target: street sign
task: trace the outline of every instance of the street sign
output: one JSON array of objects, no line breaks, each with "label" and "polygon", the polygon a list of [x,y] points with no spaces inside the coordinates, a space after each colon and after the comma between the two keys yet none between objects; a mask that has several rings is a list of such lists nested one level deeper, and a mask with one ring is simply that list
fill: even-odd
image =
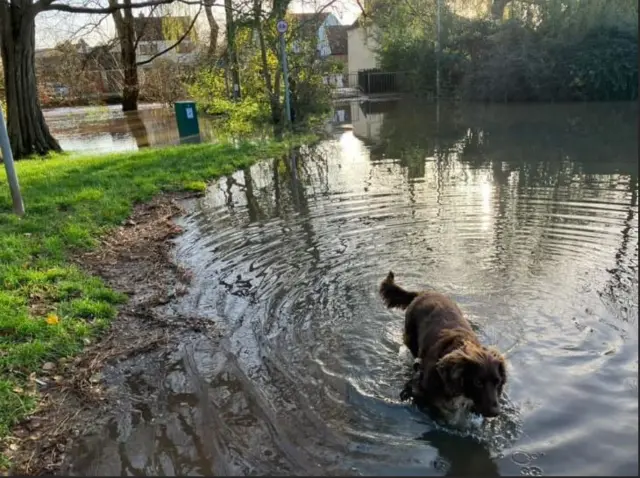
[{"label": "street sign", "polygon": [[279,20],[277,23],[276,28],[278,32],[278,33],[283,34],[287,31],[288,27],[288,25],[286,21],[284,20]]}]

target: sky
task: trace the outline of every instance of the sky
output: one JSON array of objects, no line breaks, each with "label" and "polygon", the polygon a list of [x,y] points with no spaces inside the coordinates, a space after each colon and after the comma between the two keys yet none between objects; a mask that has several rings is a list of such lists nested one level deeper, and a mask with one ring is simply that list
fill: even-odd
[{"label": "sky", "polygon": [[[75,14],[56,12],[42,12],[36,19],[36,48],[50,48],[63,41],[70,39],[75,42],[83,37],[91,46],[105,41],[114,36],[114,28],[110,16],[98,15]],[[352,24],[360,13],[356,0],[337,0],[325,11],[331,11],[344,24]],[[293,0],[289,10],[293,12],[313,12],[321,8],[329,0]],[[224,8],[220,7],[214,7],[214,14],[220,24],[224,24]],[[61,3],[79,3],[76,1],[60,0]],[[217,0],[216,3],[222,5],[223,0]],[[92,0],[92,2],[98,3],[97,0]]]}]

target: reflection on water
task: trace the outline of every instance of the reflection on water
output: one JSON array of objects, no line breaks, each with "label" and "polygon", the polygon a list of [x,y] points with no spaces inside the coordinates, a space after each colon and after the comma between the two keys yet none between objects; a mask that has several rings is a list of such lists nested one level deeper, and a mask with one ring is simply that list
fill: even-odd
[{"label": "reflection on water", "polygon": [[[157,104],[142,104],[138,111],[123,113],[120,105],[93,107],[76,107],[45,110],[45,118],[50,129],[64,151],[82,151],[104,153],[138,149],[150,146],[162,146],[179,144],[179,139],[174,110]],[[214,142],[220,139],[220,129],[211,117],[200,114],[198,118],[199,122],[201,137],[204,142]],[[257,131],[253,135],[261,136],[262,132]]]},{"label": "reflection on water", "polygon": [[[192,288],[180,308],[186,316],[211,317],[223,339],[194,339],[166,357],[144,360],[121,382],[129,388],[133,410],[113,419],[111,435],[95,433],[72,452],[73,473],[158,474],[322,474],[486,475],[519,474],[636,475],[637,467],[638,182],[635,105],[516,106],[444,108],[440,124],[427,105],[349,104],[352,129],[314,147],[260,163],[212,186],[182,223],[186,231],[177,244],[177,258],[195,272]],[[384,308],[375,290],[389,269],[409,288],[433,288],[451,295],[466,311],[485,342],[497,345],[509,359],[506,414],[458,432],[436,426],[429,418],[397,399],[410,367],[401,345],[402,314]]]}]

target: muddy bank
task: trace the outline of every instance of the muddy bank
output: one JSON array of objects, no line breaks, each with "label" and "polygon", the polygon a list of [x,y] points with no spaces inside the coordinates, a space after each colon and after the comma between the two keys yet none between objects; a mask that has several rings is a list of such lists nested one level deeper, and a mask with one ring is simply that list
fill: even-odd
[{"label": "muddy bank", "polygon": [[[61,471],[72,472],[71,464],[67,463],[67,453],[76,438],[103,430],[115,416],[120,421],[119,428],[126,427],[126,418],[145,413],[136,408],[132,395],[146,394],[133,377],[151,363],[170,364],[177,351],[197,340],[215,344],[218,336],[210,324],[196,317],[177,316],[172,310],[172,302],[186,292],[190,279],[189,273],[174,264],[171,259],[171,239],[182,232],[172,219],[183,211],[178,201],[186,199],[188,195],[163,195],[150,203],[136,206],[129,220],[105,239],[97,250],[77,258],[77,263],[84,269],[105,279],[110,287],[129,296],[129,302],[121,308],[117,317],[101,340],[93,344],[89,343],[82,355],[73,360],[47,364],[41,376],[33,377],[33,384],[42,394],[38,410],[16,428],[6,443],[6,452],[14,464],[11,474],[51,474]],[[153,391],[148,389],[149,402],[153,402]]]}]

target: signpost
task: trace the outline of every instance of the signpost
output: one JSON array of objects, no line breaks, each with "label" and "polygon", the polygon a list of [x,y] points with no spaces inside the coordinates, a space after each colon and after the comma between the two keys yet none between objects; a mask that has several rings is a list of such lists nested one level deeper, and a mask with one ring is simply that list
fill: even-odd
[{"label": "signpost", "polygon": [[292,119],[291,116],[290,93],[289,88],[288,71],[285,40],[284,35],[289,27],[285,20],[279,20],[276,25],[276,28],[280,37],[280,45],[282,58],[281,63],[282,61],[283,76],[285,88],[285,107],[286,121],[290,124]]},{"label": "signpost", "polygon": [[8,134],[2,111],[0,110],[0,148],[2,152],[2,158],[4,163],[11,194],[13,203],[14,212],[19,216],[23,216],[25,212],[24,207],[14,163]]}]

